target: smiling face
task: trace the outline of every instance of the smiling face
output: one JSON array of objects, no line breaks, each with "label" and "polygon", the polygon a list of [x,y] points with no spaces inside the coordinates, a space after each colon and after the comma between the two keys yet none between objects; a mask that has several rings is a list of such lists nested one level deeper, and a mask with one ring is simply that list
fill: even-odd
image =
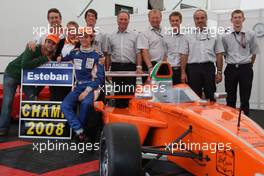
[{"label": "smiling face", "polygon": [[243,23],[245,20],[245,18],[243,14],[241,13],[233,13],[232,16],[231,21],[233,24],[234,28],[241,28]]},{"label": "smiling face", "polygon": [[181,23],[181,20],[179,16],[171,16],[170,19],[170,23],[172,28],[173,26],[173,29],[177,29],[179,31]]},{"label": "smiling face", "polygon": [[67,27],[67,35],[68,39],[74,41],[72,40],[77,40],[78,38],[78,27],[72,24],[68,24]]},{"label": "smiling face", "polygon": [[162,19],[162,15],[161,15],[160,11],[150,11],[149,16],[148,14],[150,24],[151,26],[158,29],[160,28],[160,24]]},{"label": "smiling face", "polygon": [[57,44],[53,41],[49,39],[46,39],[44,45],[44,47],[48,53],[52,53],[56,50],[57,46]]},{"label": "smiling face", "polygon": [[197,10],[194,14],[193,19],[194,17],[195,26],[201,29],[205,28],[207,25],[207,15],[205,11],[201,10]]},{"label": "smiling face", "polygon": [[87,26],[94,27],[96,23],[96,18],[95,14],[94,14],[90,12],[88,12],[85,18],[85,19]]},{"label": "smiling face", "polygon": [[62,21],[59,13],[51,12],[48,14],[48,21],[51,27],[57,27],[61,25],[61,21]]},{"label": "smiling face", "polygon": [[129,18],[128,14],[124,13],[120,13],[117,18],[118,29],[121,31],[125,31],[127,29],[129,22]]},{"label": "smiling face", "polygon": [[89,48],[90,47],[93,40],[94,36],[86,33],[80,33],[79,36],[80,37],[78,37],[82,47],[85,48]]}]

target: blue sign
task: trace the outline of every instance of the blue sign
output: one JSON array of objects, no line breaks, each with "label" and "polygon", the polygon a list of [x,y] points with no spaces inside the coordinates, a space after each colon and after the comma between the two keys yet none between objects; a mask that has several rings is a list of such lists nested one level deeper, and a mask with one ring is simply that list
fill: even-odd
[{"label": "blue sign", "polygon": [[[61,102],[51,101],[24,101],[22,98],[22,92],[20,92],[20,115],[19,122],[19,137],[24,138],[42,138],[65,139],[71,139],[72,131],[65,118],[61,110],[60,106]],[[33,69],[23,69],[22,72],[21,86],[29,85],[32,86],[64,86],[71,87],[73,86],[74,76],[73,66],[72,63],[64,62],[60,63],[54,62],[49,62],[45,64]]]},{"label": "blue sign", "polygon": [[23,85],[41,85],[50,86],[48,85],[55,86],[72,86],[74,77],[73,74],[73,65],[70,63],[64,63],[50,62],[48,63],[43,65],[39,67],[32,69],[23,69],[22,72],[22,78],[21,80]]}]

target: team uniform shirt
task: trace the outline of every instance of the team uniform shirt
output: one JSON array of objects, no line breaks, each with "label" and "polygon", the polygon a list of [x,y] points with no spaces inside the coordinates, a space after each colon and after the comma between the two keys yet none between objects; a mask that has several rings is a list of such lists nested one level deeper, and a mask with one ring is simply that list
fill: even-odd
[{"label": "team uniform shirt", "polygon": [[257,54],[258,50],[257,38],[256,37],[255,33],[252,31],[246,31],[243,29],[237,34],[234,30],[233,32],[232,30],[230,34],[225,34],[222,39],[224,48],[225,50],[225,60],[227,64],[244,64],[251,63],[251,58],[253,54]]},{"label": "team uniform shirt", "polygon": [[182,34],[177,34],[170,32],[168,32],[168,33],[164,35],[163,40],[165,52],[165,54],[168,58],[168,62],[170,63],[172,67],[179,67],[180,65],[180,51],[179,53],[180,46],[182,42],[184,35]]},{"label": "team uniform shirt", "polygon": [[206,32],[192,31],[192,33],[190,34],[186,34],[182,41],[179,52],[182,54],[188,55],[188,64],[195,63],[201,63],[212,62],[212,63],[216,61],[216,54],[223,53],[224,51],[222,41],[219,35],[214,36],[209,32],[211,31]]},{"label": "team uniform shirt", "polygon": [[[77,84],[73,91],[70,92],[64,99],[61,105],[62,112],[63,112],[71,128],[78,134],[82,133],[86,127],[87,123],[87,119],[92,114],[90,114],[93,109],[93,102],[98,98],[100,90],[100,86],[104,85],[104,68],[102,54],[96,51],[92,47],[89,49],[83,49],[81,46],[80,49],[71,51],[70,54],[63,58],[64,61],[73,61],[76,77]],[[79,100],[79,96],[86,90],[87,94],[81,101],[80,104],[80,108],[78,116],[75,112],[74,108]]]},{"label": "team uniform shirt", "polygon": [[111,54],[111,60],[112,62],[125,63],[136,63],[136,54],[140,52],[139,51],[136,46],[137,42],[137,34],[134,32],[130,31],[126,31],[122,32],[118,31],[109,36],[107,40],[108,49],[108,53]]},{"label": "team uniform shirt", "polygon": [[92,50],[88,50],[86,51],[81,49],[79,50],[74,50],[70,52],[70,54],[63,58],[63,61],[68,61],[72,60],[73,62],[76,76],[77,86],[80,85],[85,85],[91,87],[92,89],[96,89],[101,85],[104,83],[104,69],[103,60],[102,62],[103,55],[100,53],[96,51]]},{"label": "team uniform shirt", "polygon": [[164,57],[165,54],[163,41],[162,39],[163,37],[162,30],[158,30],[152,27],[149,27],[147,30],[139,34],[137,44],[137,48],[140,49],[148,49],[151,59],[151,61],[155,61],[157,62],[161,61]]}]

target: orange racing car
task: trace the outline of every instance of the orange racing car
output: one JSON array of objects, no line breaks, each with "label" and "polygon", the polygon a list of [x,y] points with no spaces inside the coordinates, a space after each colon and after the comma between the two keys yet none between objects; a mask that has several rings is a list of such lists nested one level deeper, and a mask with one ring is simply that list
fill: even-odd
[{"label": "orange racing car", "polygon": [[[153,160],[167,160],[176,164],[195,175],[203,176],[207,175],[216,176],[247,176],[251,175],[256,176],[264,175],[264,133],[263,129],[249,118],[237,110],[215,102],[210,102],[200,99],[187,85],[181,84],[173,87],[171,79],[172,73],[170,65],[166,63],[159,63],[154,68],[151,74],[151,84],[138,86],[134,98],[130,99],[129,107],[125,109],[120,109],[108,106],[104,106],[103,102],[96,102],[95,105],[96,110],[101,112],[105,126],[102,132],[100,142],[100,175],[105,176],[127,176],[150,175],[147,170],[151,167]],[[141,164],[144,158],[150,159],[147,163]],[[215,94],[217,99],[222,94]]]}]

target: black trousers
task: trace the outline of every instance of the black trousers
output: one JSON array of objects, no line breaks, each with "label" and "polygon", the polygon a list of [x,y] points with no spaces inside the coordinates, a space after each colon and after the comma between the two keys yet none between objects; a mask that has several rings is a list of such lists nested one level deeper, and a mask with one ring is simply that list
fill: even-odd
[{"label": "black trousers", "polygon": [[[112,79],[113,83],[115,86],[115,95],[133,95],[134,93],[136,81],[136,77],[113,77]],[[111,71],[135,71],[136,69],[136,65],[132,63],[121,63],[113,62],[111,66]],[[116,99],[115,102],[115,107],[121,108],[125,108],[128,107],[129,99]]]},{"label": "black trousers", "polygon": [[204,92],[205,96],[206,99],[210,99],[210,101],[215,101],[214,94],[215,90],[216,92],[215,77],[215,67],[214,63],[210,62],[205,62],[207,63],[197,63],[187,64],[186,70],[187,74],[188,84],[199,97],[202,97],[202,93]]},{"label": "black trousers", "polygon": [[235,108],[236,106],[237,92],[237,87],[239,83],[239,89],[241,105],[241,109],[243,110],[244,114],[249,115],[249,101],[251,93],[253,77],[253,73],[252,64],[248,64],[237,65],[233,64],[228,64],[224,72],[225,78],[225,91],[227,92],[227,96],[226,101],[227,101],[227,105]]},{"label": "black trousers", "polygon": [[172,77],[173,85],[180,84],[181,82],[181,71],[180,67],[172,67],[173,75]]}]

